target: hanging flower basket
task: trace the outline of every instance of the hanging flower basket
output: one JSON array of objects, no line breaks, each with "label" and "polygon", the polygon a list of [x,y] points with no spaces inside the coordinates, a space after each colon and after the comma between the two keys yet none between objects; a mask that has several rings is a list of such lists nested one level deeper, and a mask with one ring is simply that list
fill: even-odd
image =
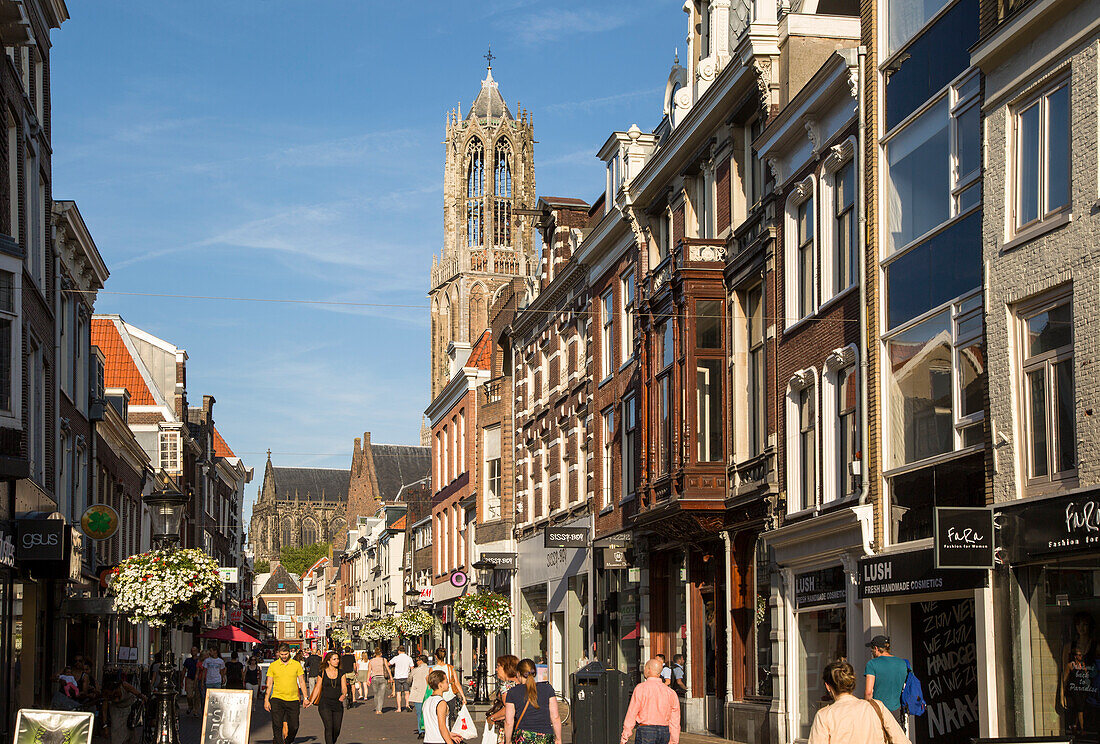
[{"label": "hanging flower basket", "polygon": [[398,637],[398,626],[395,618],[383,618],[369,623],[365,626],[361,632],[360,637],[366,640],[379,641]]},{"label": "hanging flower basket", "polygon": [[341,647],[350,641],[349,633],[344,628],[336,628],[331,631],[331,636]]},{"label": "hanging flower basket", "polygon": [[410,608],[399,615],[396,621],[397,627],[402,636],[413,638],[419,637],[431,631],[433,621],[431,614],[420,608]]},{"label": "hanging flower basket", "polygon": [[129,557],[113,570],[110,588],[115,597],[114,605],[117,611],[136,623],[146,623],[153,628],[177,624],[206,610],[223,588],[219,575],[217,561],[199,549],[157,550]]},{"label": "hanging flower basket", "polygon": [[454,619],[465,630],[476,633],[480,632],[495,633],[507,628],[511,621],[511,607],[508,598],[500,594],[488,592],[463,595],[454,601]]}]

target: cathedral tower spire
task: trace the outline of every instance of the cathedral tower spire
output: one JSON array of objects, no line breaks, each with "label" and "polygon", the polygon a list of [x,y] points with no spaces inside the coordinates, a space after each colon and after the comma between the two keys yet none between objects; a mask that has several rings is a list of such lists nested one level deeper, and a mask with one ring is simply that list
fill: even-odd
[{"label": "cathedral tower spire", "polygon": [[536,201],[533,150],[533,124],[527,112],[519,108],[515,117],[500,92],[492,71],[493,55],[490,48],[485,57],[488,62],[485,79],[464,117],[460,109],[447,115],[445,146],[444,192],[444,231],[442,252],[433,262],[429,295],[431,307],[431,393],[433,400],[450,379],[449,349],[467,349],[489,325],[489,308],[498,289],[518,277],[525,278],[537,271],[538,258],[533,233],[525,215],[533,211]]}]

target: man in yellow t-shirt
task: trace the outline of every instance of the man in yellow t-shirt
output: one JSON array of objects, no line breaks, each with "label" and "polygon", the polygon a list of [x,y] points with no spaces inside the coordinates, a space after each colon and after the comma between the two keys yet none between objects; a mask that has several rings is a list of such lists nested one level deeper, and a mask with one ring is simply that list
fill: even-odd
[{"label": "man in yellow t-shirt", "polygon": [[[268,669],[265,709],[270,713],[273,730],[273,744],[293,744],[299,727],[299,716],[302,699],[306,708],[310,703],[305,682],[304,669],[298,661],[290,658],[290,646],[284,643],[278,647],[278,659],[272,662]],[[287,732],[284,740],[283,731],[284,722],[287,726]]]}]

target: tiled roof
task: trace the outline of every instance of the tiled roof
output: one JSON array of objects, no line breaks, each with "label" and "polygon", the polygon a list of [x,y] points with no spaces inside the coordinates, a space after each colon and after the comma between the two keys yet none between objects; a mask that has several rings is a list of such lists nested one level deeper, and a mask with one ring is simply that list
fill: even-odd
[{"label": "tiled roof", "polygon": [[470,368],[474,368],[487,371],[491,370],[491,331],[485,330],[472,349],[467,361],[464,366]]},{"label": "tiled roof", "polygon": [[323,498],[328,501],[347,502],[350,474],[350,469],[317,468],[303,467],[272,467],[272,474],[274,478],[277,500],[288,500],[319,501]]},{"label": "tiled roof", "polygon": [[155,401],[113,321],[107,318],[92,318],[91,343],[100,348],[105,357],[104,382],[106,388],[126,388],[130,394],[130,405],[157,405]]},{"label": "tiled roof", "polygon": [[401,445],[377,444],[371,443],[371,453],[379,486],[378,501],[391,501],[397,499],[403,487],[407,484],[425,477],[431,470],[431,447]]},{"label": "tiled roof", "polygon": [[235,456],[233,452],[215,426],[213,432],[213,436],[214,452],[215,456],[225,458],[234,458]]}]

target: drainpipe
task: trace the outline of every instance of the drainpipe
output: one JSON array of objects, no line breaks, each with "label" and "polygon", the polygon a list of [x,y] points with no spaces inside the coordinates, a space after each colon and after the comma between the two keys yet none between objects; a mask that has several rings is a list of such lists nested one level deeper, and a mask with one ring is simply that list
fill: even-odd
[{"label": "drainpipe", "polygon": [[[724,546],[725,562],[725,598],[727,615],[726,624],[726,648],[730,650],[733,646],[732,599],[732,552],[730,534],[729,530],[725,530],[721,533]],[[734,699],[733,692],[733,663],[731,659],[726,666],[726,702],[727,706],[733,703]]]}]

